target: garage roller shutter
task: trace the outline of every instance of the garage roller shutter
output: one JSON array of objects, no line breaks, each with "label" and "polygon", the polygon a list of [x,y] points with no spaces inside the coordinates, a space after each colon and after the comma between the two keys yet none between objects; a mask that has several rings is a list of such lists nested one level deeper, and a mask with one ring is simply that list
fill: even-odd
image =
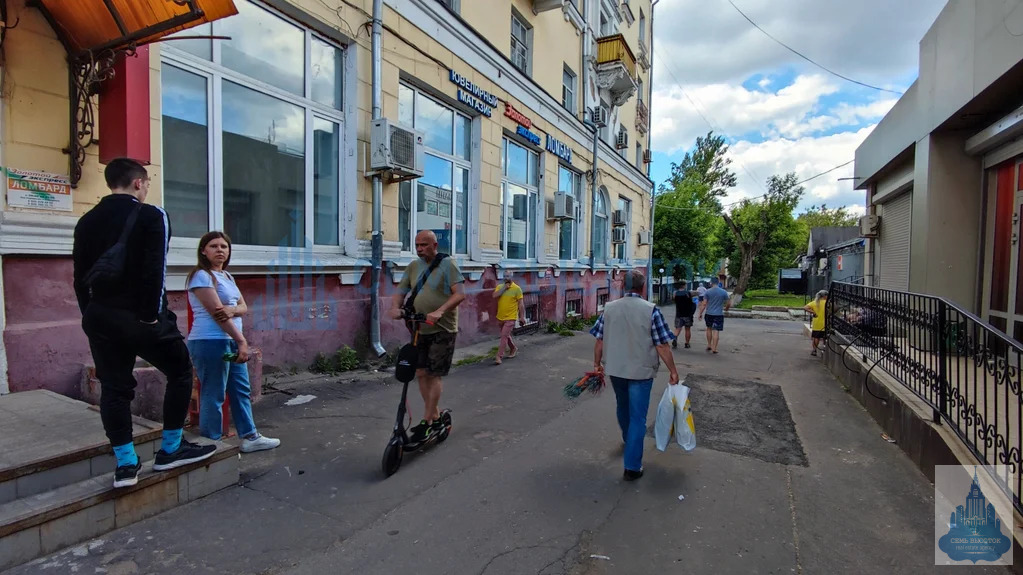
[{"label": "garage roller shutter", "polygon": [[912,205],[912,191],[884,203],[881,217],[879,238],[880,250],[880,288],[902,291],[909,291],[910,248]]}]

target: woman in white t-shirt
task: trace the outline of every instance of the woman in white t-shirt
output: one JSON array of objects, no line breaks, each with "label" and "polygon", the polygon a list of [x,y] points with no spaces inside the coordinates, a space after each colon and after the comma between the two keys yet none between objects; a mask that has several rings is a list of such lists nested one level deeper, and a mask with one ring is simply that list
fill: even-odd
[{"label": "woman in white t-shirt", "polygon": [[188,348],[201,385],[199,427],[201,436],[216,440],[222,437],[222,406],[227,395],[236,429],[242,440],[241,451],[245,453],[276,448],[281,440],[260,435],[253,421],[248,370],[245,364],[249,358],[249,346],[242,333],[242,317],[248,309],[233,277],[226,270],[230,260],[231,244],[229,237],[222,232],[214,231],[206,234],[200,239],[197,264],[187,278],[188,298],[193,311],[193,324],[188,336]]}]

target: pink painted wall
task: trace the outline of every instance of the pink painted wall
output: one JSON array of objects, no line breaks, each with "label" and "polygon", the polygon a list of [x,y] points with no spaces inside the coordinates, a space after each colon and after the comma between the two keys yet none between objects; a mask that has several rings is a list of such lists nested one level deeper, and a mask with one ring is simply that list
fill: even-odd
[{"label": "pink painted wall", "polygon": [[[4,334],[11,391],[45,388],[78,399],[84,366],[92,361],[73,290],[71,260],[65,257],[7,257],[3,261],[3,270],[7,325]],[[341,286],[337,274],[314,272],[304,275],[277,275],[238,277],[239,285],[249,305],[244,327],[251,344],[262,351],[264,366],[308,368],[318,352],[331,353],[345,344],[363,350],[369,343],[369,272],[365,273],[359,286]],[[608,280],[608,273],[563,272],[556,279],[549,270],[541,279],[535,271],[516,273],[515,281],[527,292],[538,292],[544,320],[564,320],[566,289],[583,289],[583,315],[595,315],[597,289],[610,287],[610,299],[621,297],[621,279]],[[499,337],[491,292],[498,282],[494,269],[487,269],[480,280],[465,282],[466,301],[459,307],[459,346],[463,346]],[[387,313],[397,287],[386,270],[381,277],[381,338],[387,350],[392,350],[409,339],[403,322],[389,320]],[[186,331],[187,313],[185,293],[170,293],[170,306],[178,316],[180,329]]]}]

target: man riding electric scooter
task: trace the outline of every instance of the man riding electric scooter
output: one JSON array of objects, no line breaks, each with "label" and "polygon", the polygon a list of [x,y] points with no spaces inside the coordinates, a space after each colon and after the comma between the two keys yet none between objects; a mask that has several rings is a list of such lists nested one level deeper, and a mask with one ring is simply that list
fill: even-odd
[{"label": "man riding electric scooter", "polygon": [[[424,414],[419,424],[411,428],[410,444],[415,445],[424,443],[444,430],[439,404],[442,391],[442,377],[447,375],[451,366],[458,326],[458,305],[464,300],[463,277],[454,259],[437,252],[438,242],[433,231],[423,230],[416,235],[415,244],[418,259],[409,264],[399,285],[399,291],[393,298],[391,317],[396,320],[410,317],[414,314],[425,314],[425,323],[418,326],[416,374],[424,404]],[[405,302],[405,295],[412,291],[411,297]]]}]

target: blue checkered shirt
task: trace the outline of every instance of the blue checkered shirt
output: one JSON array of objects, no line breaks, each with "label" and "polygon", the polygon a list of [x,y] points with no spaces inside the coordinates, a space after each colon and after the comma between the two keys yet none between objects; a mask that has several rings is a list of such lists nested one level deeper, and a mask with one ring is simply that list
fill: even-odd
[{"label": "blue checkered shirt", "polygon": [[[673,334],[659,309],[655,306],[653,309],[651,321],[651,337],[654,346],[662,345],[669,343],[676,338]],[[604,318],[602,314],[591,329],[589,333],[599,340],[603,340]],[[630,292],[625,297],[642,297],[637,294]]]}]

